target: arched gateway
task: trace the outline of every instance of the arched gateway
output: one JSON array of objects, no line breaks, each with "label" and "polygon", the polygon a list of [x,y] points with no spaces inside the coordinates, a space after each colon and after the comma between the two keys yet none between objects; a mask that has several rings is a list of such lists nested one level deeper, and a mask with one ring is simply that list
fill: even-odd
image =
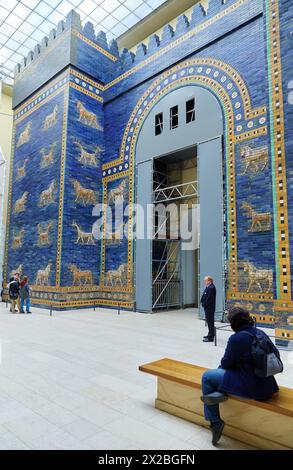
[{"label": "arched gateway", "polygon": [[[135,252],[136,306],[138,310],[147,311],[161,307],[198,305],[198,279],[205,273],[214,276],[218,291],[218,301],[217,310],[222,310],[223,303],[224,277],[223,179],[222,168],[222,146],[223,120],[221,106],[211,92],[199,86],[187,85],[178,88],[164,96],[153,108],[144,122],[137,141],[135,162],[136,166],[136,201],[141,209],[137,217],[136,247]],[[146,208],[154,203],[155,216]],[[198,242],[197,237],[200,225],[200,249],[198,254]],[[188,232],[192,232],[193,242],[188,241]],[[144,224],[145,234],[137,232]],[[189,220],[190,227],[184,225]]]},{"label": "arched gateway", "polygon": [[[121,147],[120,158],[103,166],[105,179],[111,181],[122,176],[129,176],[129,203],[137,202],[143,206],[149,204],[153,197],[153,176],[154,164],[160,157],[171,158],[176,162],[176,154],[181,161],[194,159],[199,179],[198,193],[201,210],[201,221],[200,272],[188,265],[190,260],[189,256],[181,256],[181,274],[178,280],[183,281],[185,285],[181,286],[181,304],[196,304],[196,277],[208,273],[215,276],[218,287],[218,311],[222,310],[225,288],[232,292],[237,290],[237,243],[235,157],[235,147],[244,140],[252,139],[266,134],[266,107],[252,109],[249,94],[245,83],[239,74],[228,64],[212,58],[198,58],[184,62],[169,70],[156,79],[147,90],[137,104],[126,127]],[[134,240],[128,241],[128,288],[135,287],[135,293],[137,310],[148,311],[154,306],[153,289],[154,274],[153,263],[153,247],[150,239]],[[188,122],[188,104],[194,100],[194,118]],[[192,296],[195,301],[191,303],[185,288],[189,285],[193,292]],[[130,212],[128,230],[132,234],[133,226],[133,218]],[[162,115],[163,119],[163,131],[158,130]],[[187,151],[189,157],[184,157],[183,151]],[[102,256],[102,267],[106,260]],[[107,182],[105,182],[105,194],[107,191]],[[173,112],[174,127],[171,122]],[[222,146],[224,154],[222,158]]]}]

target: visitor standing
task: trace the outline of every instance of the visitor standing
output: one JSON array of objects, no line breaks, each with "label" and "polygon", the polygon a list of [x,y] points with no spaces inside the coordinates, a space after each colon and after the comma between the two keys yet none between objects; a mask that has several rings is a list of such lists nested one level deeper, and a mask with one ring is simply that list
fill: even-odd
[{"label": "visitor standing", "polygon": [[215,333],[215,324],[214,326],[215,318],[216,296],[216,288],[214,284],[213,278],[210,276],[205,276],[204,281],[206,287],[202,295],[201,300],[201,304],[204,308],[205,316],[208,327],[208,335],[203,337],[203,342],[213,342]]},{"label": "visitor standing", "polygon": [[20,302],[20,278],[19,273],[15,273],[11,279],[8,285],[9,295],[9,297],[11,301],[11,310],[9,310],[13,313],[17,313],[17,311],[15,308],[17,305],[19,313],[21,311]]},{"label": "visitor standing", "polygon": [[31,289],[28,283],[28,277],[26,276],[25,275],[20,283],[20,304],[21,308],[20,312],[25,314],[24,310],[24,306],[26,306],[26,312],[27,314],[31,313],[30,308],[30,295]]}]

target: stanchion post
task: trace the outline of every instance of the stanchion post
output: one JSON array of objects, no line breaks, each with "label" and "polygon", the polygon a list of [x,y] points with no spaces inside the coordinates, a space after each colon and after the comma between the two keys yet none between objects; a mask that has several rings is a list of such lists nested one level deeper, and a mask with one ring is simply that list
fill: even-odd
[{"label": "stanchion post", "polygon": [[50,316],[52,316],[52,303],[50,306]]},{"label": "stanchion post", "polygon": [[120,303],[118,303],[118,315],[120,315]]}]

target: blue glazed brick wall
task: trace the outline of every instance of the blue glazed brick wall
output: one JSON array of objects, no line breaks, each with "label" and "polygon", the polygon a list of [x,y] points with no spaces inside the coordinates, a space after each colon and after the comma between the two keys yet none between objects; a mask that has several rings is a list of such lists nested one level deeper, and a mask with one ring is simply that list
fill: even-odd
[{"label": "blue glazed brick wall", "polygon": [[[12,206],[10,224],[9,241],[8,274],[22,264],[22,273],[29,276],[31,284],[35,284],[38,271],[45,268],[51,262],[51,268],[49,278],[49,285],[55,285],[55,275],[57,236],[57,228],[59,192],[60,166],[64,93],[60,93],[55,97],[51,99],[34,111],[26,118],[15,124],[15,143],[13,167]],[[24,232],[22,246],[15,248],[13,242],[14,234]],[[44,232],[48,227],[50,223],[48,244],[45,237],[40,240],[39,231]],[[51,200],[50,195],[46,198],[44,191],[48,190],[54,181],[54,187]],[[27,203],[21,208],[20,198],[27,192]],[[50,116],[54,112],[57,108],[56,119],[52,120],[54,124],[50,125]],[[31,122],[28,140],[22,137]],[[20,178],[19,171],[25,166],[25,172]],[[17,207],[20,207],[20,212],[17,212]]]},{"label": "blue glazed brick wall", "polygon": [[[290,255],[291,263],[291,299],[293,291],[293,199],[293,139],[292,135],[293,123],[293,76],[292,72],[293,68],[292,45],[293,38],[292,33],[293,15],[292,2],[289,0],[281,0],[279,4],[280,38],[281,56],[282,61],[281,66],[283,90],[284,132],[284,140],[286,164],[287,192],[288,229],[289,237],[287,251]],[[280,307],[276,313],[276,326],[285,332],[281,333],[285,336],[292,332],[293,328],[293,310],[292,306],[286,305],[284,308]],[[282,343],[287,344],[286,338]]]},{"label": "blue glazed brick wall", "polygon": [[[67,130],[67,141],[63,222],[61,286],[73,286],[73,276],[70,270],[70,264],[75,264],[78,270],[90,270],[95,284],[99,284],[100,254],[100,242],[81,238],[78,242],[78,229],[71,224],[76,223],[83,232],[91,233],[95,219],[92,214],[93,206],[102,201],[101,169],[104,146],[103,132],[104,120],[101,103],[77,90],[71,88],[69,95],[69,106]],[[90,126],[85,119],[80,119],[80,114],[77,103],[82,103],[83,107],[96,118]],[[80,196],[74,187],[78,183],[89,192],[89,198]],[[97,128],[93,127],[97,123]]]},{"label": "blue glazed brick wall", "polygon": [[[173,67],[181,68],[182,81],[189,72],[185,61],[216,61],[209,67],[197,67],[197,73],[207,78],[222,76],[222,84],[227,84],[228,76],[234,91],[229,94],[233,108],[235,143],[235,201],[236,224],[233,228],[237,241],[237,263],[235,275],[229,271],[227,305],[238,303],[248,308],[262,325],[290,330],[291,293],[287,296],[285,277],[280,276],[282,261],[277,242],[280,232],[277,185],[276,158],[274,154],[274,143],[278,137],[276,129],[276,116],[271,89],[274,78],[269,47],[275,48],[276,40],[273,36],[281,25],[281,56],[276,63],[282,68],[288,216],[288,238],[287,251],[292,250],[293,216],[292,212],[293,170],[291,155],[293,151],[292,128],[292,103],[288,97],[292,61],[291,42],[292,9],[289,0],[226,0],[210,0],[208,11],[196,4],[191,18],[179,17],[176,28],[166,26],[161,37],[151,36],[148,48],[143,45],[138,46],[136,55],[125,50],[119,52],[115,41],[108,45],[104,33],[95,34],[90,23],[82,27],[77,15],[71,14],[66,21],[71,30],[70,62],[75,68],[75,74],[71,71],[68,111],[62,228],[60,285],[66,289],[66,295],[56,290],[55,295],[63,302],[71,302],[79,296],[88,302],[114,306],[123,300],[125,308],[130,308],[134,298],[132,251],[136,247],[124,240],[118,243],[111,241],[89,243],[77,242],[77,229],[71,225],[75,221],[84,232],[88,233],[93,222],[92,209],[94,202],[106,202],[125,180],[124,194],[126,201],[133,197],[135,176],[129,154],[131,144],[123,141],[131,115],[144,94]],[[91,113],[95,115],[102,129],[96,129],[79,119],[78,101]],[[244,91],[239,88],[242,78],[247,89],[252,109],[261,108],[249,119],[245,115]],[[79,286],[73,274],[71,264],[81,273],[87,271],[91,273],[94,286],[90,288],[82,276]],[[77,194],[73,180],[95,195],[87,204]],[[58,175],[59,168],[53,167],[48,170],[44,169],[42,183],[44,187]],[[82,152],[93,153],[97,147],[102,148],[96,155],[96,165],[89,164]],[[225,135],[225,162],[228,179],[230,136]],[[263,277],[260,285],[247,275],[251,266]],[[93,80],[105,87],[100,95],[104,102],[95,99]],[[30,273],[33,277],[46,260],[40,256]],[[274,18],[273,9],[279,6],[280,22],[270,31]],[[16,191],[23,190],[13,174],[13,204]],[[9,248],[9,270],[16,262],[15,252]],[[47,254],[55,260],[57,238]],[[113,286],[113,279],[119,269],[123,279]],[[62,123],[58,121],[56,128],[60,141]],[[232,68],[240,76],[239,80],[228,73]],[[16,148],[15,162],[20,162],[22,157]],[[23,255],[31,249],[24,240]],[[57,237],[57,229],[54,225],[51,237]],[[12,214],[11,226],[18,222]],[[124,225],[128,222],[127,215],[122,220]],[[229,184],[226,180],[227,200]],[[237,278],[234,288],[232,276]],[[280,308],[286,300],[286,308]],[[132,123],[134,133],[137,125]],[[224,121],[228,127],[228,116]],[[41,186],[36,189],[37,195]]]}]

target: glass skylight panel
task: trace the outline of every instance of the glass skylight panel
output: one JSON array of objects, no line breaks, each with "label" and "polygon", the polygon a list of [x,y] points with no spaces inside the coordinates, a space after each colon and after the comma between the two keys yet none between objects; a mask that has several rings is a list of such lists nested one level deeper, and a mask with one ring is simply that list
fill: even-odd
[{"label": "glass skylight panel", "polygon": [[1,62],[3,58],[8,59],[11,55],[11,50],[5,47],[1,47],[3,48],[0,48],[0,62]]},{"label": "glass skylight panel", "polygon": [[[51,6],[51,7],[55,9],[56,7],[62,3],[62,0],[46,0],[45,3],[46,3]],[[42,4],[44,0],[42,0],[41,2]]]},{"label": "glass skylight panel", "polygon": [[18,53],[22,56],[20,60],[21,62],[21,60],[23,57],[23,56],[27,55],[30,49],[31,48],[29,48],[22,44],[17,50],[17,54]]},{"label": "glass skylight panel", "polygon": [[100,25],[108,30],[109,30],[117,24],[117,19],[110,15],[108,15],[103,21]]},{"label": "glass skylight panel", "polygon": [[134,11],[135,14],[141,19],[142,19],[152,12],[153,10],[145,3],[138,8]]},{"label": "glass skylight panel", "polygon": [[58,11],[64,15],[65,16],[73,9],[71,4],[66,0],[62,0],[60,4],[56,7],[57,11]]},{"label": "glass skylight panel", "polygon": [[17,63],[21,62],[21,61],[23,57],[23,55],[28,53],[28,50],[22,46],[21,47],[23,48],[24,52],[20,53],[16,52],[10,57]]},{"label": "glass skylight panel", "polygon": [[16,14],[11,13],[7,18],[5,21],[7,23],[11,26],[16,29],[23,23],[23,19],[22,19],[15,15]]},{"label": "glass skylight panel", "polygon": [[122,4],[119,8],[113,11],[112,15],[119,20],[123,20],[125,17],[129,15],[129,10],[125,7]]},{"label": "glass skylight panel", "polygon": [[0,6],[0,21],[4,21],[7,17],[9,15],[9,11],[4,8],[5,7]]},{"label": "glass skylight panel", "polygon": [[21,61],[22,57],[27,55],[29,50],[33,50],[35,45],[41,42],[44,36],[49,34],[52,29],[56,27],[60,20],[65,20],[67,14],[73,9],[80,15],[83,25],[88,21],[93,23],[96,32],[103,29],[106,33],[108,41],[120,36],[159,6],[167,0],[17,0],[0,0],[0,63],[4,64],[9,73],[13,74],[14,67],[13,63]]},{"label": "glass skylight panel", "polygon": [[0,27],[0,33],[4,34],[8,38],[15,32],[15,28],[14,28],[6,23],[3,23]]},{"label": "glass skylight panel", "polygon": [[143,4],[143,0],[126,0],[125,2],[124,0],[124,5],[131,11],[135,10],[137,8],[142,4]]},{"label": "glass skylight panel", "polygon": [[64,20],[64,15],[55,10],[46,18],[49,20],[54,24],[56,25],[60,22],[58,21]]},{"label": "glass skylight panel", "polygon": [[[19,30],[19,29],[14,32],[14,33],[11,37],[11,38],[20,43],[21,43],[28,37],[24,34]],[[0,37],[0,41],[1,43],[1,39]]]},{"label": "glass skylight panel", "polygon": [[7,0],[6,2],[2,2],[0,3],[5,3],[7,4],[2,6],[5,6],[11,11],[16,7],[19,2],[17,1],[19,0]]},{"label": "glass skylight panel", "polygon": [[[48,34],[52,29],[55,29],[56,25],[47,20],[44,20],[42,24],[39,27],[39,29],[42,33],[43,31],[43,36]],[[43,38],[39,38],[38,41],[39,41]]]},{"label": "glass skylight panel", "polygon": [[102,21],[108,14],[106,11],[99,7],[97,9],[92,12],[89,18],[93,20],[93,22],[98,23]]},{"label": "glass skylight panel", "polygon": [[35,27],[30,24],[26,21],[17,29],[28,36],[35,30]]},{"label": "glass skylight panel", "polygon": [[129,28],[130,28],[136,24],[139,20],[139,19],[135,14],[131,13],[130,15],[123,20],[123,23]]},{"label": "glass skylight panel", "polygon": [[22,3],[32,9],[34,9],[40,2],[40,0],[21,0],[21,4]]},{"label": "glass skylight panel", "polygon": [[17,15],[20,18],[24,20],[31,12],[32,10],[26,6],[21,3],[20,3],[13,9],[13,13]]},{"label": "glass skylight panel", "polygon": [[[107,11],[109,13],[113,12],[114,10],[120,6],[120,2],[119,2],[116,0],[104,0],[102,4],[101,2],[101,7]],[[137,0],[139,1],[141,0]]]},{"label": "glass skylight panel", "polygon": [[12,51],[16,50],[19,46],[19,43],[10,38],[5,44],[5,47],[10,49]]},{"label": "glass skylight panel", "polygon": [[41,2],[35,9],[34,11],[39,14],[43,17],[45,18],[53,11],[53,7],[48,5],[47,3],[43,2]]},{"label": "glass skylight panel", "polygon": [[37,43],[38,42],[31,37],[30,37],[24,42],[24,46],[25,46],[30,50],[32,50],[35,46]]},{"label": "glass skylight panel", "polygon": [[97,3],[92,0],[83,0],[80,4],[79,2],[78,8],[88,15],[97,7]]},{"label": "glass skylight panel", "polygon": [[167,1],[165,0],[147,0],[147,5],[148,3],[150,7],[151,6],[154,9],[158,8],[160,6]]},{"label": "glass skylight panel", "polygon": [[27,44],[31,43],[28,41],[32,40],[34,43],[33,47],[32,45],[33,48],[36,43],[41,43],[41,42],[45,35],[44,31],[40,30],[41,29],[36,29],[30,36],[27,40]]},{"label": "glass skylight panel", "polygon": [[37,27],[43,22],[44,18],[38,14],[34,12],[33,12],[28,16],[27,20],[30,24],[36,27]]},{"label": "glass skylight panel", "polygon": [[6,69],[8,69],[10,71],[16,66],[17,62],[10,59],[6,61],[5,64]]},{"label": "glass skylight panel", "polygon": [[111,29],[112,33],[117,37],[118,37],[124,33],[128,29],[127,26],[122,23],[118,23],[115,27]]},{"label": "glass skylight panel", "polygon": [[[84,0],[69,0],[69,2],[74,6],[72,7],[76,7],[79,6],[82,2]],[[100,2],[96,0],[94,1],[95,5],[96,8],[97,4],[101,3],[102,0],[100,0]]]}]

